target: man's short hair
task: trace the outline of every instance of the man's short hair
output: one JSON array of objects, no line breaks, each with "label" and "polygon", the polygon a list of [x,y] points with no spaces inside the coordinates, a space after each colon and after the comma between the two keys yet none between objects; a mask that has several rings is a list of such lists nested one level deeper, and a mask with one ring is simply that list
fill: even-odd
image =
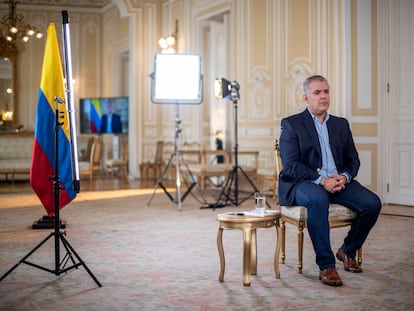
[{"label": "man's short hair", "polygon": [[303,83],[302,88],[303,94],[307,94],[308,88],[309,88],[309,84],[314,81],[323,81],[328,83],[327,79],[324,77],[320,75],[315,75],[308,77]]}]

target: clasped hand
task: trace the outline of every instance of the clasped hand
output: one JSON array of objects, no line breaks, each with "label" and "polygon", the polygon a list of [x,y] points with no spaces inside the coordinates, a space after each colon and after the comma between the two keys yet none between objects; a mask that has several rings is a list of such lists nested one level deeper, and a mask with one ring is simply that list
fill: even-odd
[{"label": "clasped hand", "polygon": [[330,176],[331,177],[325,179],[324,183],[324,187],[328,192],[333,193],[339,192],[343,190],[345,187],[346,182],[347,180],[345,176],[344,175],[337,174]]}]

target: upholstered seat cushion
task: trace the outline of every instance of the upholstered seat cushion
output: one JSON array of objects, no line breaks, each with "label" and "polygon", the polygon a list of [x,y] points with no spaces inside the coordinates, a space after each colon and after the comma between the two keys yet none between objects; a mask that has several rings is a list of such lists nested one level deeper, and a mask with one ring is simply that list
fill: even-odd
[{"label": "upholstered seat cushion", "polygon": [[0,159],[0,169],[1,171],[10,172],[14,171],[18,172],[19,171],[23,171],[27,170],[29,173],[31,166],[31,162],[32,162],[30,158],[26,159],[18,158],[12,158],[10,159]]},{"label": "upholstered seat cushion", "polygon": [[[348,208],[338,204],[330,204],[329,211],[329,220],[350,220],[356,217],[356,213]],[[304,221],[306,224],[307,218],[307,209],[302,206],[281,206],[281,213],[282,217],[284,216],[300,221]]]},{"label": "upholstered seat cushion", "polygon": [[89,170],[89,164],[91,164],[87,161],[78,161],[78,164],[79,170]]},{"label": "upholstered seat cushion", "polygon": [[108,159],[107,161],[106,159],[105,165],[109,167],[122,166],[127,164],[127,160],[121,159]]}]

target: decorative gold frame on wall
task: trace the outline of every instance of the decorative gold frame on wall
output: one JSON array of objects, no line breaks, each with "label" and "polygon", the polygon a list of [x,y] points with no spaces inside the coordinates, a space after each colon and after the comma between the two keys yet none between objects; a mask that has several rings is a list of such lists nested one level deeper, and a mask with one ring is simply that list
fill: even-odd
[{"label": "decorative gold frame on wall", "polygon": [[17,58],[18,50],[15,44],[7,41],[4,37],[0,36],[0,57],[4,59],[8,59],[12,64],[12,79],[11,83],[12,95],[11,93],[12,98],[11,103],[9,108],[13,113],[13,120],[7,121],[4,122],[3,126],[7,127],[12,126],[16,123],[18,113],[17,96]]}]

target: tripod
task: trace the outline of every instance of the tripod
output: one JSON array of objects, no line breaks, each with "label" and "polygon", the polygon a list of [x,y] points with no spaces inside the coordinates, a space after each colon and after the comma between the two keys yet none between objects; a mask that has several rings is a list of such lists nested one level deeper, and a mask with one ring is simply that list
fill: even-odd
[{"label": "tripod", "polygon": [[[59,131],[63,123],[59,122],[59,111],[58,104],[63,103],[63,100],[56,96],[55,99],[56,106],[55,115],[55,175],[49,178],[53,181],[54,207],[54,230],[34,248],[0,278],[1,281],[22,263],[29,265],[34,267],[54,274],[57,276],[70,270],[78,267],[82,265],[99,287],[103,287],[101,284],[96,278],[70,244],[65,237],[66,232],[61,232],[60,227],[59,214],[60,206],[60,192],[62,188],[59,178]],[[54,237],[55,255],[55,268],[53,269],[47,268],[31,262],[27,260],[27,259],[52,237]],[[60,253],[60,241],[66,250],[66,254],[61,261]]]},{"label": "tripod", "polygon": [[[170,200],[178,205],[178,208],[181,212],[182,208],[181,204],[187,196],[197,184],[196,180],[190,169],[183,156],[179,149],[179,136],[181,132],[180,125],[181,121],[179,117],[179,106],[180,105],[176,104],[175,109],[176,109],[175,128],[175,137],[174,150],[169,159],[169,160],[156,184],[153,192],[146,205],[149,206],[153,198],[158,187],[161,187]],[[175,163],[176,179],[176,196],[175,198],[171,195],[163,184],[162,181],[168,170]],[[183,163],[191,179],[191,183],[188,185],[186,181],[182,177],[183,175],[181,169],[180,162]],[[181,195],[181,182],[182,178],[185,181],[188,187],[186,191]],[[200,193],[201,197],[203,195]]]},{"label": "tripod", "polygon": [[[213,208],[222,207],[228,205],[229,200],[233,206],[238,206],[252,196],[253,196],[254,192],[258,192],[257,188],[245,171],[238,164],[238,112],[238,108],[239,88],[237,83],[232,84],[231,100],[232,100],[235,113],[234,131],[235,135],[235,143],[234,147],[235,157],[235,163],[231,171],[229,172],[228,177],[224,184],[221,192]],[[245,178],[252,187],[254,191],[242,200],[239,200],[239,177],[238,172],[240,171]],[[234,182],[234,195],[232,196],[231,194],[233,187]],[[225,199],[223,204],[220,203],[224,195]]]}]

